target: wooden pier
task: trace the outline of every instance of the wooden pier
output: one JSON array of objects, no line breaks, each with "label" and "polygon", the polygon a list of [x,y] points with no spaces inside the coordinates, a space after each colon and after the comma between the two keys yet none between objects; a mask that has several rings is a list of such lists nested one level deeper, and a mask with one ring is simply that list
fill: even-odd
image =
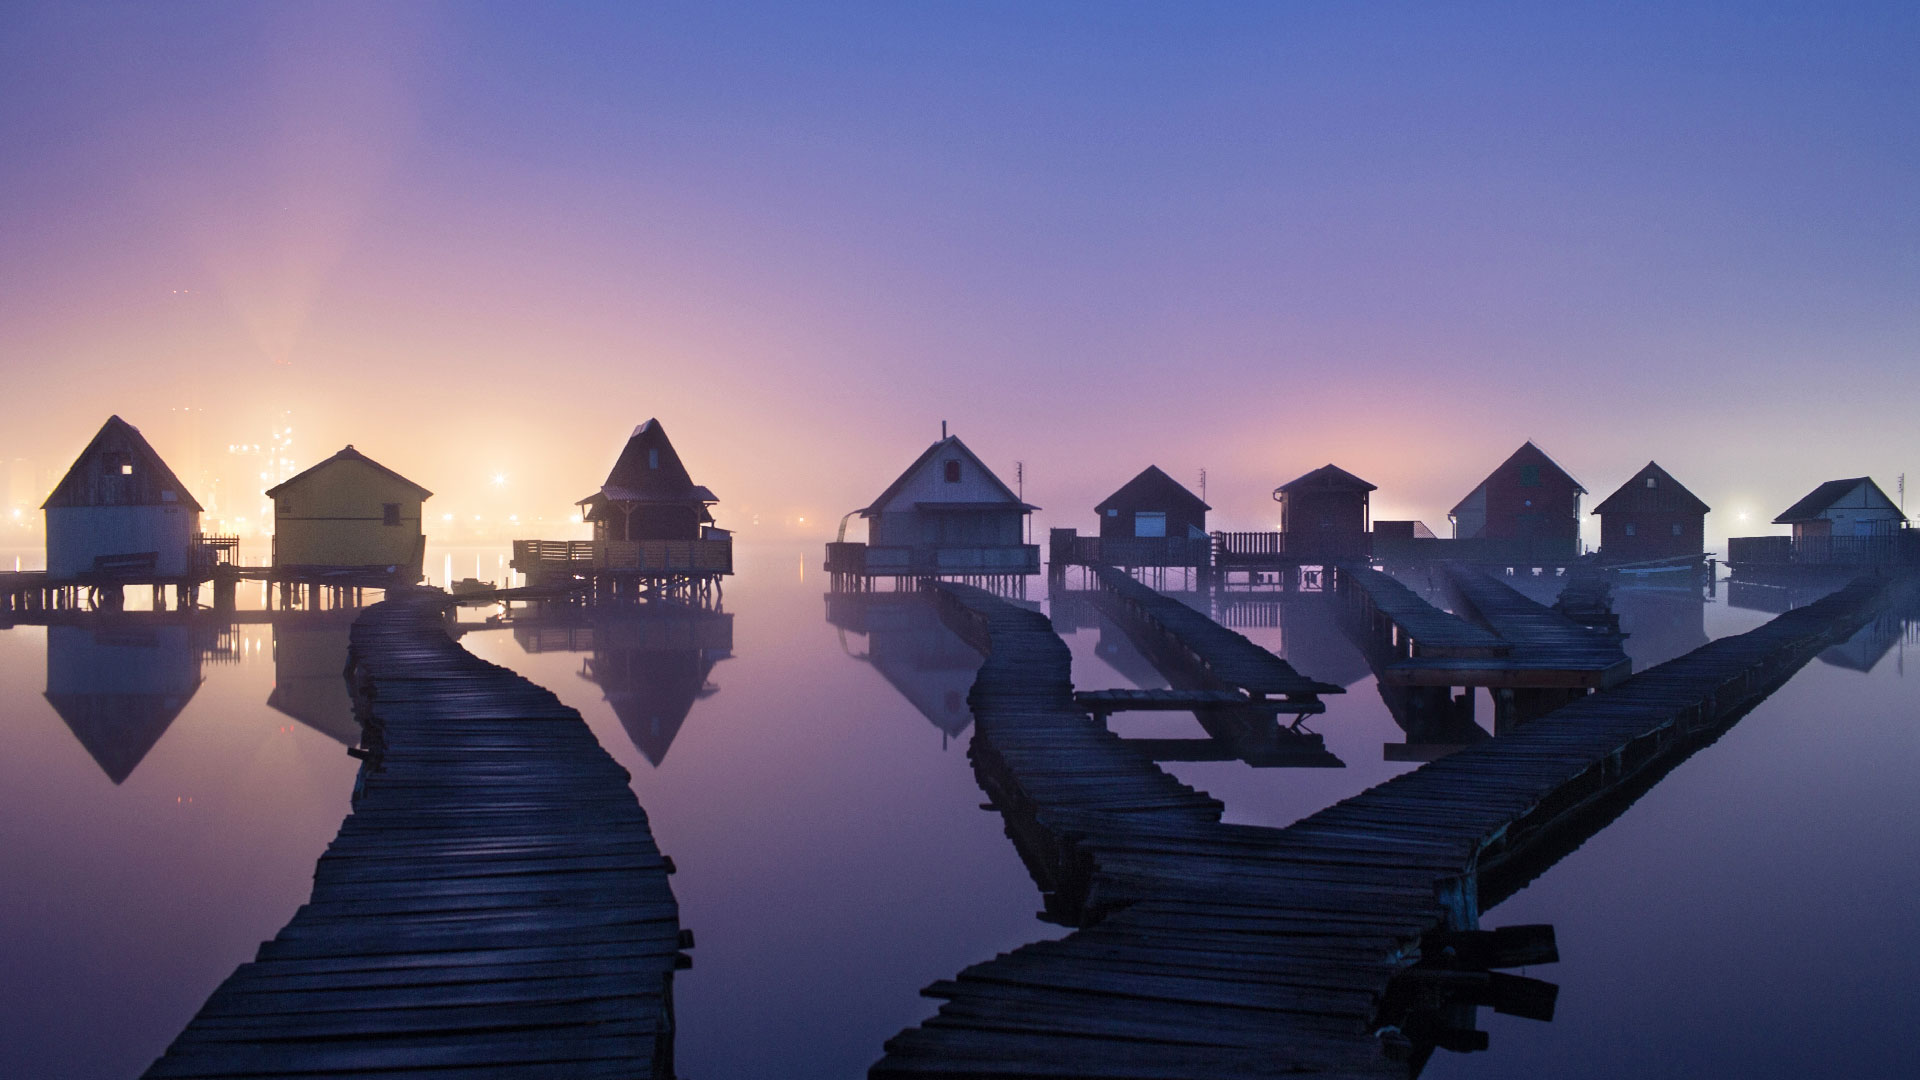
[{"label": "wooden pier", "polygon": [[1719,640],[1480,745],[1392,780],[1283,829],[1221,824],[1219,803],[1161,773],[1073,704],[1068,654],[1045,620],[974,590],[938,585],[944,612],[988,654],[970,698],[977,721],[971,755],[980,781],[1047,899],[1048,917],[1083,928],[1061,940],[1036,943],[972,967],[923,991],[943,1003],[935,1017],[894,1037],[869,1075],[877,1079],[982,1077],[1121,1078],[1132,1080],[1263,1077],[1308,1073],[1407,1078],[1437,1049],[1483,1049],[1487,1036],[1471,1027],[1477,1005],[1541,1019],[1552,1016],[1552,986],[1495,970],[1555,959],[1550,928],[1477,929],[1483,900],[1497,900],[1611,819],[1616,808],[1722,732],[1820,651],[1872,619],[1885,586],[1865,580],[1742,636]]},{"label": "wooden pier", "polygon": [[1109,603],[1127,620],[1149,631],[1155,651],[1175,654],[1200,680],[1221,688],[1243,691],[1252,700],[1279,698],[1302,714],[1325,711],[1319,695],[1345,693],[1341,686],[1304,677],[1281,658],[1195,610],[1136,581],[1125,572],[1105,565],[1092,569]]},{"label": "wooden pier", "polygon": [[690,945],[666,877],[674,867],[658,850],[624,771],[600,746],[581,718],[552,694],[457,647],[445,630],[446,597],[422,590],[405,592],[369,609],[354,623],[348,674],[364,734],[352,811],[316,868],[313,894],[282,931],[221,985],[146,1076],[151,1078],[320,1076],[523,1077],[671,1077],[673,1044],[672,975]]}]

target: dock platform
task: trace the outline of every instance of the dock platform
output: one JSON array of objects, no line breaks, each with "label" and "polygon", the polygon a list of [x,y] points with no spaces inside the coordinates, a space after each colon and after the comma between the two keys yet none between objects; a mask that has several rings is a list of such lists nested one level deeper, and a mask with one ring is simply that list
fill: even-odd
[{"label": "dock platform", "polygon": [[1094,567],[1094,574],[1109,601],[1130,621],[1151,633],[1154,645],[1184,657],[1194,669],[1219,687],[1237,689],[1253,699],[1276,697],[1311,713],[1324,710],[1319,695],[1345,693],[1341,686],[1305,677],[1281,658],[1199,612],[1136,581],[1127,572],[1108,566]]},{"label": "dock platform", "polygon": [[1721,639],[1497,738],[1396,778],[1282,829],[1222,824],[1216,803],[1142,762],[1072,704],[1067,650],[1043,620],[978,591],[938,586],[944,610],[988,652],[973,691],[975,771],[1048,899],[1049,917],[1081,928],[1062,940],[1035,943],[971,967],[922,991],[942,1003],[935,1017],[890,1039],[870,1078],[1041,1077],[1063,1080],[1181,1080],[1321,1074],[1402,1078],[1416,1074],[1436,1048],[1483,1049],[1487,1035],[1470,1028],[1474,1005],[1542,1018],[1552,1015],[1552,986],[1495,970],[1554,959],[1550,927],[1479,931],[1480,910],[1609,822],[1608,810],[1717,737],[1827,645],[1853,634],[1882,604],[1884,582],[1863,581],[1739,637]]},{"label": "dock platform", "polygon": [[445,595],[410,589],[368,609],[352,626],[349,677],[364,735],[353,809],[316,867],[312,897],[277,935],[225,980],[145,1077],[154,1078],[381,1076],[402,1077],[672,1077],[672,976],[690,946],[668,880],[673,864],[658,851],[626,773],[599,744],[580,716],[551,693],[458,647],[445,631]]}]

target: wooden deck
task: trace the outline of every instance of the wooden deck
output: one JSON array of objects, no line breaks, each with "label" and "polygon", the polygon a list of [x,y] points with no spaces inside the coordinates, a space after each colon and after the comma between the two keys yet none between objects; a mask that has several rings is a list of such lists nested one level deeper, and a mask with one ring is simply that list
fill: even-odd
[{"label": "wooden deck", "polygon": [[1866,580],[1742,636],[1720,640],[1481,745],[1392,780],[1283,829],[1221,824],[1216,802],[1155,769],[1072,705],[1067,650],[1040,616],[1012,608],[977,590],[938,586],[944,611],[988,653],[973,690],[975,772],[1048,900],[1048,916],[1083,929],[978,964],[923,991],[942,1003],[935,1017],[890,1039],[873,1078],[1027,1077],[1146,1080],[1322,1075],[1410,1077],[1436,1047],[1481,1048],[1487,1036],[1458,1024],[1480,1003],[1535,1018],[1551,1015],[1552,987],[1487,969],[1551,960],[1552,947],[1505,951],[1500,934],[1476,935],[1482,895],[1499,897],[1610,820],[1599,807],[1644,787],[1723,731],[1818,652],[1871,619],[1884,587]]},{"label": "wooden deck", "polygon": [[1422,658],[1461,657],[1485,658],[1506,656],[1512,652],[1511,644],[1489,630],[1432,605],[1390,574],[1375,570],[1363,563],[1343,563],[1337,568],[1339,590],[1355,594],[1370,618],[1388,623],[1398,632],[1403,655]]},{"label": "wooden deck", "polygon": [[1305,677],[1281,658],[1191,608],[1138,582],[1125,572],[1107,565],[1093,568],[1101,588],[1125,616],[1151,631],[1159,648],[1183,654],[1197,670],[1222,687],[1238,689],[1254,699],[1276,696],[1293,703],[1316,706],[1306,711],[1321,711],[1318,695],[1344,693],[1343,687]]},{"label": "wooden deck", "polygon": [[281,932],[219,987],[146,1077],[370,1076],[454,1078],[667,1077],[672,1076],[671,976],[689,946],[667,878],[673,864],[658,851],[624,770],[602,749],[579,715],[548,692],[457,647],[443,629],[444,595],[409,591],[368,609],[353,625],[350,670],[365,735],[352,811],[316,868],[313,895]]}]

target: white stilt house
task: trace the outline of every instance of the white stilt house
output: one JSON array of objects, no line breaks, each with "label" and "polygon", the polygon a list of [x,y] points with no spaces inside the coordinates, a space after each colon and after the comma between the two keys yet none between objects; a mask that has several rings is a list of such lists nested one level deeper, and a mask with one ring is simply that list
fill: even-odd
[{"label": "white stilt house", "polygon": [[195,580],[206,572],[199,541],[201,507],[136,428],[115,415],[105,423],[43,505],[46,521],[46,565],[50,582],[119,579],[158,582]]}]

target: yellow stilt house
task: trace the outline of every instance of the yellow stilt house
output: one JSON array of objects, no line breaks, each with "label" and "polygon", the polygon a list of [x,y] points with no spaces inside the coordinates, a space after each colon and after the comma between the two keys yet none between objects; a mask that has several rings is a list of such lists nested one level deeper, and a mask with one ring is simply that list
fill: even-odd
[{"label": "yellow stilt house", "polygon": [[424,556],[422,504],[433,493],[372,460],[350,446],[264,493],[274,501],[275,523],[273,565],[278,574],[315,573],[348,569],[391,575],[412,583],[421,579]]}]

